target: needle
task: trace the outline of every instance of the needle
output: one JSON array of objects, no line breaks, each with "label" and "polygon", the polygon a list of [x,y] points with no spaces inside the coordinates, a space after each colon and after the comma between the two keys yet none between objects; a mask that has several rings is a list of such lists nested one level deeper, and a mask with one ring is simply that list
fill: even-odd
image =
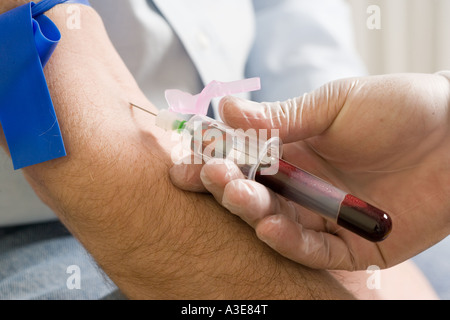
[{"label": "needle", "polygon": [[150,114],[151,114],[156,117],[158,115],[148,110],[138,106],[132,103],[130,103],[131,106],[139,109]]}]

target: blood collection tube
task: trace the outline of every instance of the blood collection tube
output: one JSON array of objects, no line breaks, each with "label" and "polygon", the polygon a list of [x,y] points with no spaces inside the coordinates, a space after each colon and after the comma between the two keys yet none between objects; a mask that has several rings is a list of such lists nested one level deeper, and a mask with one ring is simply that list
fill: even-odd
[{"label": "blood collection tube", "polygon": [[390,233],[392,226],[392,222],[388,214],[360,199],[339,189],[319,178],[279,158],[279,169],[277,173],[273,175],[266,175],[256,174],[255,180],[288,199],[293,201],[306,208],[317,213],[326,218],[372,242],[377,242],[385,239]]}]

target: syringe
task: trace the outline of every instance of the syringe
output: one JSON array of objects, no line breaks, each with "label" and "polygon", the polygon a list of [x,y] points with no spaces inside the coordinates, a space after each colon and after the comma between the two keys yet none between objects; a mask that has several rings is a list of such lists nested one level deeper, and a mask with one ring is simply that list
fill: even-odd
[{"label": "syringe", "polygon": [[190,145],[192,152],[206,162],[212,158],[218,158],[232,160],[240,169],[246,178],[257,181],[286,198],[357,234],[362,237],[373,242],[384,240],[392,230],[392,221],[387,213],[307,172],[282,159],[282,143],[277,137],[261,141],[260,137],[255,134],[232,128],[217,120],[201,115],[195,115],[188,120],[182,115],[165,110],[161,110],[156,114],[132,104],[131,105],[156,116],[156,125],[167,131],[175,131],[187,133],[193,138]]}]

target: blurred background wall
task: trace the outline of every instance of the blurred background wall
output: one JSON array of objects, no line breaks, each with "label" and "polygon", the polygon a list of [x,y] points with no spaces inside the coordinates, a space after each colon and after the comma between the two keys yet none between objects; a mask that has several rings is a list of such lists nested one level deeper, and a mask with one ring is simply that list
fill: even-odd
[{"label": "blurred background wall", "polygon": [[[450,70],[450,0],[347,0],[352,7],[353,11],[356,38],[358,49],[366,64],[370,74],[392,73],[399,72],[418,72],[431,73],[446,69]],[[379,21],[377,21],[377,8],[379,8]]]}]

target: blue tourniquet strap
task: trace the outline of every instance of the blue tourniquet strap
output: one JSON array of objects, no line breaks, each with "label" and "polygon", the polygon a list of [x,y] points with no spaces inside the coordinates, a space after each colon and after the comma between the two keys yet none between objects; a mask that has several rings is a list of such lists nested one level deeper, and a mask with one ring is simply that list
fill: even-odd
[{"label": "blue tourniquet strap", "polygon": [[43,0],[37,4],[29,3],[0,15],[0,121],[3,129],[15,170],[65,156],[66,153],[60,129],[44,74],[43,69],[56,47],[61,37],[59,30],[49,18],[42,14],[54,6],[65,2],[89,4],[86,0]]}]

